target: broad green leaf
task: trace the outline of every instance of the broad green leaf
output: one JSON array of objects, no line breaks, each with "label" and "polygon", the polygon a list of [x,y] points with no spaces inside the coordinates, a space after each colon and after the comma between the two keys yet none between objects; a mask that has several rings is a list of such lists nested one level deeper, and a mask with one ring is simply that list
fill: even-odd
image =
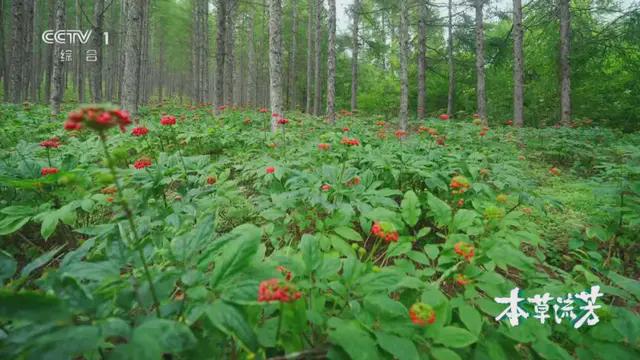
[{"label": "broad green leaf", "polygon": [[441,348],[437,347],[438,348],[432,348],[431,351],[431,355],[437,360],[461,360],[462,358],[455,352],[449,349],[445,348]]},{"label": "broad green leaf", "polygon": [[377,341],[381,348],[392,355],[399,360],[410,360],[419,359],[418,351],[414,343],[409,339],[386,333],[380,332],[375,333]]},{"label": "broad green leaf", "polygon": [[364,298],[364,304],[365,308],[371,312],[375,316],[383,316],[388,317],[403,318],[407,316],[408,310],[401,303],[390,298],[386,295],[380,294],[374,294],[368,296]]},{"label": "broad green leaf", "polygon": [[540,339],[532,344],[532,348],[543,358],[549,360],[572,360],[573,358],[567,351],[557,344],[547,339]]},{"label": "broad green leaf", "polygon": [[9,216],[0,221],[0,235],[7,235],[15,232],[24,226],[32,217],[13,216]]},{"label": "broad green leaf", "polygon": [[59,219],[57,211],[51,211],[42,215],[42,219],[41,232],[42,237],[46,240],[53,234],[58,224]]},{"label": "broad green leaf", "polygon": [[339,227],[336,227],[334,230],[337,234],[344,238],[348,240],[357,241],[362,241],[362,238],[360,234],[351,228],[343,226]]},{"label": "broad green leaf", "polygon": [[234,229],[231,233],[232,237],[228,244],[222,249],[222,254],[215,262],[215,266],[211,280],[211,286],[213,287],[235,275],[246,268],[246,267],[257,252],[260,244],[260,229],[253,225],[249,224],[243,224]]},{"label": "broad green leaf", "polygon": [[419,219],[421,213],[420,204],[418,199],[416,195],[413,191],[409,190],[404,195],[404,197],[401,203],[401,213],[404,220],[407,224],[411,226],[415,226]]},{"label": "broad green leaf", "polygon": [[196,339],[189,328],[184,324],[172,320],[155,318],[147,321],[133,330],[131,343],[134,356],[132,358],[141,359],[156,359],[161,358],[163,353],[168,353],[177,354],[192,347],[196,344]]},{"label": "broad green leaf", "polygon": [[349,257],[355,257],[355,253],[353,248],[344,240],[340,237],[336,235],[332,234],[329,235],[331,246],[341,254],[344,256]]},{"label": "broad green leaf", "polygon": [[427,203],[432,214],[436,222],[440,225],[448,225],[451,221],[451,209],[449,205],[437,197],[432,194],[428,194]]},{"label": "broad green leaf", "polygon": [[11,278],[15,273],[17,269],[17,263],[13,257],[9,253],[5,251],[0,249],[0,286],[7,279]]},{"label": "broad green leaf", "polygon": [[468,346],[474,343],[478,340],[477,337],[466,330],[458,327],[452,326],[446,326],[438,331],[435,335],[434,342],[441,344],[448,347],[455,348],[460,348]]},{"label": "broad green leaf", "polygon": [[64,319],[67,315],[67,308],[61,300],[51,295],[29,291],[16,293],[12,291],[8,291],[0,290],[0,318],[10,320],[21,320],[40,321]]},{"label": "broad green leaf", "polygon": [[461,231],[465,232],[468,228],[472,226],[475,219],[478,215],[475,211],[465,209],[461,209],[456,212],[454,217],[452,223],[450,231],[452,232]]},{"label": "broad green leaf", "polygon": [[309,274],[318,269],[322,262],[322,253],[319,248],[319,244],[314,236],[308,234],[304,234],[301,239],[300,248],[302,255],[303,260],[305,264],[306,273]]},{"label": "broad green leaf", "polygon": [[380,358],[376,343],[370,334],[365,330],[355,321],[347,321],[333,318],[328,322],[332,328],[329,332],[329,340],[333,343],[338,345],[349,355],[351,359],[358,360],[374,360]]},{"label": "broad green leaf", "polygon": [[404,255],[408,253],[412,248],[412,243],[408,242],[396,242],[391,244],[387,250],[387,257],[389,258]]},{"label": "broad green leaf", "polygon": [[243,345],[246,348],[253,352],[257,351],[258,342],[255,334],[243,315],[237,308],[222,301],[216,301],[204,310],[207,316],[214,326],[227,335],[236,337]]},{"label": "broad green leaf", "polygon": [[463,323],[473,334],[478,335],[480,334],[482,326],[482,319],[480,313],[473,307],[467,304],[462,304],[458,309],[460,317]]},{"label": "broad green leaf", "polygon": [[43,254],[37,258],[32,261],[23,268],[21,272],[21,277],[26,277],[30,275],[32,271],[33,271],[48,263],[65,245],[61,245]]},{"label": "broad green leaf", "polygon": [[608,276],[613,282],[617,286],[618,286],[632,294],[636,299],[640,300],[640,281],[634,280],[620,275],[612,271],[608,272]]}]

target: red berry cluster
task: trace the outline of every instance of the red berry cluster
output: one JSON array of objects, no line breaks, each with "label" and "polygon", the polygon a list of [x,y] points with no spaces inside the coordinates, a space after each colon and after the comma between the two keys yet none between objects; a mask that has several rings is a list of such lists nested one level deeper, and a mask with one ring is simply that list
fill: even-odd
[{"label": "red berry cluster", "polygon": [[385,126],[385,121],[377,121],[376,124],[378,126]]},{"label": "red berry cluster", "polygon": [[461,286],[465,286],[468,285],[471,281],[468,277],[463,274],[457,274],[455,277],[455,282]]},{"label": "red berry cluster", "polygon": [[461,256],[466,260],[469,261],[474,257],[475,253],[475,249],[473,245],[460,241],[461,242],[457,242],[454,246],[454,249],[455,253]]},{"label": "red berry cluster", "polygon": [[391,225],[382,224],[378,222],[374,222],[371,229],[371,233],[375,236],[383,240],[388,243],[393,242],[397,242],[399,238],[398,232],[393,229]]},{"label": "red berry cluster", "polygon": [[132,135],[138,137],[147,135],[149,131],[148,128],[147,128],[143,126],[138,126],[140,127],[135,127],[132,131]]},{"label": "red berry cluster", "polygon": [[489,128],[485,126],[486,127],[483,127],[479,134],[479,136],[483,137],[484,136],[485,136],[490,129]]},{"label": "red berry cluster", "polygon": [[278,271],[284,275],[286,281],[291,281],[293,277],[293,275],[291,271],[289,271],[286,267],[279,265],[281,266],[277,266],[276,269]]},{"label": "red berry cluster", "polygon": [[46,176],[51,174],[55,174],[59,172],[59,171],[57,168],[53,167],[45,167],[41,169],[41,174],[42,176]]},{"label": "red berry cluster", "polygon": [[322,151],[328,151],[331,147],[331,145],[326,143],[322,143],[318,144],[318,149]]},{"label": "red berry cluster", "polygon": [[327,192],[325,191],[329,191],[331,189],[331,185],[327,184],[323,184],[321,187],[321,190]]},{"label": "red berry cluster", "polygon": [[143,158],[136,160],[134,163],[134,167],[137,169],[142,169],[148,167],[152,165],[152,163],[151,159],[147,158]]},{"label": "red berry cluster", "polygon": [[454,177],[453,177],[450,183],[450,187],[452,190],[452,194],[456,195],[457,194],[462,194],[467,191],[470,187],[471,185],[469,181],[466,177],[462,176],[456,176]]},{"label": "red berry cluster", "polygon": [[172,126],[176,124],[176,118],[177,117],[168,115],[169,116],[163,116],[161,119],[160,124],[163,126]]},{"label": "red berry cluster", "polygon": [[127,126],[131,124],[130,114],[126,111],[117,109],[108,109],[104,107],[96,106],[87,106],[69,113],[68,118],[64,125],[65,130],[79,130],[82,128],[82,124],[85,123],[87,127],[99,131],[107,130],[115,126],[119,126],[120,130],[124,132]]},{"label": "red berry cluster", "polygon": [[40,144],[41,147],[48,148],[58,148],[60,145],[59,138],[55,137],[52,138],[47,140],[42,141]]},{"label": "red berry cluster", "polygon": [[410,308],[409,312],[409,316],[412,322],[417,325],[421,326],[425,326],[428,324],[432,324],[436,321],[436,316],[435,312],[432,307],[426,304],[422,303],[414,303]]},{"label": "red berry cluster", "polygon": [[360,145],[360,141],[358,139],[354,138],[350,138],[344,137],[343,139],[342,137],[341,144],[342,144],[350,146],[358,146]]},{"label": "red berry cluster", "polygon": [[449,115],[447,114],[443,114],[439,115],[439,118],[444,121],[447,120],[449,120]]},{"label": "red berry cluster", "polygon": [[268,302],[277,301],[285,303],[286,302],[292,302],[299,299],[302,295],[301,292],[295,290],[293,286],[274,277],[273,279],[262,281],[259,286],[258,295],[258,302]]},{"label": "red berry cluster", "polygon": [[217,182],[217,178],[213,176],[209,176],[207,179],[207,184],[212,185],[213,185]]},{"label": "red berry cluster", "polygon": [[346,182],[346,184],[348,187],[352,187],[360,184],[361,182],[361,180],[359,176],[355,176],[355,177]]},{"label": "red berry cluster", "polygon": [[266,173],[269,174],[273,174],[275,172],[275,168],[273,167],[267,167],[266,169]]},{"label": "red berry cluster", "polygon": [[403,130],[396,130],[395,133],[396,138],[401,139],[407,136],[407,132]]}]

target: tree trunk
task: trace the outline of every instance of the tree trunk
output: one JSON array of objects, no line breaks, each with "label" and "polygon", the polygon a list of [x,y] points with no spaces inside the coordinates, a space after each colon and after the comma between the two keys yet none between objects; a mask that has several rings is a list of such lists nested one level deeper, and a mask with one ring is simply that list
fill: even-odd
[{"label": "tree trunk", "polygon": [[312,110],[312,98],[313,94],[312,90],[313,86],[314,66],[313,49],[314,39],[313,35],[313,31],[314,17],[313,18],[314,4],[315,0],[308,0],[308,12],[307,35],[307,63],[306,86],[306,104],[305,111],[308,115]]},{"label": "tree trunk", "polygon": [[570,55],[571,32],[570,23],[570,15],[569,0],[559,0],[560,30],[560,56],[561,78],[561,122],[564,127],[570,125],[571,119],[571,82],[570,78],[571,74]]},{"label": "tree trunk", "polygon": [[[52,72],[51,99],[50,97],[51,115],[56,117],[60,111],[60,105],[63,98],[64,85],[63,82],[63,63],[61,55],[62,46],[56,42],[54,45],[53,55],[51,59],[53,65]],[[65,0],[55,0],[55,32],[64,29],[65,25]]]},{"label": "tree trunk", "polygon": [[418,35],[418,88],[417,111],[418,119],[425,119],[426,92],[426,27],[427,9],[426,4],[422,3],[422,0],[419,0],[419,12]]},{"label": "tree trunk", "polygon": [[522,127],[524,123],[524,61],[523,40],[522,9],[521,0],[513,0],[513,28],[514,50],[514,68],[513,72],[514,94],[513,99],[514,103],[513,108],[514,113],[513,116],[514,125],[518,127]]},{"label": "tree trunk", "polygon": [[329,9],[328,24],[328,60],[327,83],[327,116],[330,124],[335,124],[336,117],[335,110],[335,101],[336,93],[335,87],[336,75],[336,7],[335,0],[328,0]]},{"label": "tree trunk", "polygon": [[[84,103],[84,94],[83,73],[82,75],[83,65],[84,61],[75,61],[75,85],[78,97],[78,103]],[[82,21],[80,4],[80,0],[75,0],[75,25],[77,29],[82,29],[83,26]],[[78,41],[75,47],[77,55],[82,53],[82,44]]]},{"label": "tree trunk", "polygon": [[225,54],[226,52],[224,70],[224,83],[225,105],[232,105],[233,101],[233,72],[235,60],[235,51],[234,47],[235,39],[235,26],[236,6],[237,8],[236,0],[229,0],[227,8],[227,18],[225,46]]},{"label": "tree trunk", "polygon": [[4,97],[4,101],[7,102],[7,96],[8,88],[7,86],[8,82],[6,77],[7,73],[5,66],[5,52],[4,29],[4,0],[0,0],[0,78],[3,83]]},{"label": "tree trunk", "polygon": [[18,103],[22,102],[22,50],[24,45],[22,42],[22,35],[24,31],[24,12],[23,1],[13,1],[11,5],[13,21],[12,24],[12,37],[11,42],[10,65],[9,73],[11,82],[9,91],[11,101],[14,103]]},{"label": "tree trunk", "polygon": [[128,26],[127,21],[129,4],[129,0],[122,0],[121,4],[120,13],[120,17],[121,21],[120,26],[120,48],[122,49],[120,52],[118,70],[118,96],[121,103],[124,101],[124,77],[125,55],[125,51],[123,51],[126,44],[127,32]]},{"label": "tree trunk", "polygon": [[[47,46],[47,49],[45,53],[47,61],[45,62],[47,66],[45,76],[45,100],[46,102],[50,101],[51,95],[53,66],[54,62],[53,58],[54,54],[54,46]],[[49,0],[47,4],[47,8],[49,9],[48,22],[48,29],[53,29],[55,26],[55,15],[54,0]]]},{"label": "tree trunk", "polygon": [[448,58],[449,78],[448,95],[447,110],[447,114],[452,118],[454,110],[455,92],[455,73],[453,53],[453,43],[452,4],[452,0],[448,0],[448,38],[447,42],[448,46]]},{"label": "tree trunk", "polygon": [[98,103],[102,101],[102,80],[103,58],[103,51],[102,47],[103,41],[103,34],[102,36],[104,21],[104,0],[94,0],[94,26],[92,39],[93,41],[93,48],[96,52],[97,58],[93,65],[92,73],[93,102]]},{"label": "tree trunk", "polygon": [[360,0],[354,0],[352,8],[353,23],[352,26],[352,56],[351,89],[351,111],[354,112],[357,110],[358,80],[358,62],[359,40],[359,18],[361,9],[360,8]]},{"label": "tree trunk", "polygon": [[293,0],[291,3],[292,10],[291,43],[289,53],[289,63],[288,92],[288,101],[290,109],[295,110],[296,106],[296,63],[297,41],[297,36],[298,32],[297,30],[298,24],[297,1]]},{"label": "tree trunk", "polygon": [[23,28],[21,44],[22,53],[20,59],[22,69],[22,73],[21,77],[22,81],[22,101],[28,100],[32,83],[32,79],[31,75],[33,71],[34,61],[35,57],[33,51],[33,28],[34,10],[35,0],[24,0],[17,2],[22,2],[24,7],[23,14]]},{"label": "tree trunk", "polygon": [[226,25],[226,6],[227,0],[218,0],[217,7],[217,23],[216,46],[216,60],[215,99],[216,113],[218,107],[224,105],[224,68],[226,51],[225,53]]},{"label": "tree trunk", "polygon": [[408,98],[409,94],[408,73],[409,42],[408,37],[409,37],[408,30],[408,15],[407,0],[400,0],[400,5],[401,9],[400,14],[400,27],[399,31],[400,53],[400,73],[401,89],[400,110],[399,117],[400,123],[399,125],[401,130],[406,131],[408,123]]},{"label": "tree trunk", "polygon": [[321,86],[321,35],[322,29],[321,24],[323,5],[323,0],[317,0],[316,12],[315,33],[315,74],[314,78],[315,87],[314,94],[315,92],[314,105],[314,115],[319,116],[320,114],[320,105],[322,97]]},{"label": "tree trunk", "polygon": [[476,68],[477,84],[476,88],[477,106],[477,112],[484,126],[488,124],[487,111],[486,89],[485,82],[485,71],[484,48],[484,37],[483,14],[483,0],[475,0],[476,42]]},{"label": "tree trunk", "polygon": [[[283,80],[282,59],[282,43],[281,20],[282,15],[281,0],[269,0],[269,52],[270,74],[270,100],[272,113],[284,117],[283,110],[283,101],[282,84]],[[271,129],[273,133],[277,130],[277,117],[271,117]]]},{"label": "tree trunk", "polygon": [[143,14],[146,3],[142,1],[130,1],[127,7],[127,28],[124,49],[125,56],[123,78],[123,91],[122,108],[128,111],[134,116],[138,110],[138,102],[140,66],[140,60],[141,50],[140,45],[142,21]]},{"label": "tree trunk", "polygon": [[257,103],[257,68],[255,48],[255,40],[254,23],[253,14],[249,13],[247,20],[247,30],[248,36],[247,40],[248,64],[247,89],[248,94],[247,98],[247,102],[249,106],[255,106]]}]

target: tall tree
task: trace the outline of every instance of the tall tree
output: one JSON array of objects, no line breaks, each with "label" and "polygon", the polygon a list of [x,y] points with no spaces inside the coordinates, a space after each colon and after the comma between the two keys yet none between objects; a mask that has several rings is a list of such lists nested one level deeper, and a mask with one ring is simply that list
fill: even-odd
[{"label": "tall tree", "polygon": [[[282,43],[282,34],[281,25],[282,11],[281,0],[269,0],[269,47],[270,101],[272,114],[277,114],[284,117],[283,94]],[[273,133],[277,130],[277,117],[272,116],[271,121],[271,129]]]},{"label": "tall tree", "polygon": [[[45,53],[46,55],[46,69],[44,85],[45,87],[45,102],[50,101],[51,95],[53,68],[54,61],[52,60],[54,55],[54,46],[47,46]],[[48,24],[47,28],[52,30],[55,26],[55,9],[54,0],[48,0],[47,7],[49,10],[48,20]]]},{"label": "tall tree", "polygon": [[521,0],[513,0],[513,39],[514,43],[513,50],[514,54],[513,83],[513,117],[514,125],[518,127],[522,127],[524,123],[524,59],[523,40],[522,7]]},{"label": "tall tree", "polygon": [[448,57],[449,79],[447,109],[447,113],[450,117],[453,116],[454,109],[455,93],[455,73],[453,53],[453,7],[452,0],[448,0],[448,37],[447,41]]},{"label": "tall tree", "polygon": [[314,6],[315,0],[307,0],[308,4],[307,43],[307,62],[306,85],[306,105],[305,109],[306,113],[311,113],[312,109],[313,82],[314,70],[313,45],[314,34],[313,30],[314,18]]},{"label": "tall tree", "polygon": [[[64,87],[63,80],[63,60],[61,56],[62,48],[61,44],[55,41],[53,53],[51,60],[53,64],[51,82],[52,80],[50,104],[52,116],[56,116],[60,111],[60,106],[63,96]],[[65,0],[55,0],[55,32],[64,29],[65,23]]]},{"label": "tall tree", "polygon": [[226,27],[225,52],[224,79],[224,88],[225,104],[229,105],[233,105],[233,87],[234,81],[233,77],[234,73],[235,55],[235,51],[234,47],[235,43],[235,23],[237,4],[237,0],[227,0],[227,11],[226,15],[227,21]]},{"label": "tall tree", "polygon": [[8,87],[7,72],[5,66],[5,52],[4,29],[4,0],[0,0],[0,78],[3,83],[4,97],[4,101],[7,102],[8,100]]},{"label": "tall tree", "polygon": [[127,8],[127,28],[124,49],[125,57],[123,79],[123,94],[121,104],[122,108],[134,115],[138,112],[138,102],[140,67],[141,48],[140,47],[142,24],[144,8],[147,4],[145,1],[129,1]]},{"label": "tall tree", "polygon": [[297,1],[293,0],[291,3],[292,18],[291,33],[291,42],[289,50],[289,64],[288,87],[288,101],[290,109],[296,109],[296,69],[297,71],[296,62],[298,24]]},{"label": "tall tree", "polygon": [[475,0],[475,21],[476,25],[475,29],[476,41],[476,74],[477,80],[476,90],[477,106],[477,112],[482,122],[486,125],[488,121],[487,116],[487,101],[486,97],[485,74],[484,43],[484,33],[483,12],[484,0]]},{"label": "tall tree", "polygon": [[216,112],[219,106],[224,105],[224,68],[226,53],[225,49],[226,29],[226,12],[227,0],[217,0],[217,23],[216,46],[216,56],[215,99]]},{"label": "tall tree", "polygon": [[314,115],[319,116],[320,114],[320,105],[322,97],[321,84],[321,44],[322,22],[321,24],[323,5],[323,0],[317,0],[315,26],[315,43],[314,47],[315,53],[314,72],[315,70],[314,79],[314,83],[315,87],[314,92]]},{"label": "tall tree", "polygon": [[560,57],[561,79],[561,122],[564,126],[568,126],[571,121],[571,79],[570,50],[571,38],[570,11],[569,0],[558,0],[560,21]]},{"label": "tall tree", "polygon": [[352,112],[357,110],[358,81],[358,70],[359,34],[359,20],[361,8],[360,4],[360,0],[354,0],[352,7],[352,15],[353,19],[352,30],[352,56],[351,89],[351,110]]},{"label": "tall tree", "polygon": [[426,93],[426,33],[427,7],[423,0],[418,0],[419,11],[418,34],[418,88],[417,111],[417,115],[419,119],[425,119]]},{"label": "tall tree", "polygon": [[10,68],[9,72],[10,80],[10,85],[9,92],[11,95],[11,100],[15,103],[19,103],[22,101],[23,79],[22,77],[23,73],[22,68],[23,64],[22,51],[24,44],[22,43],[24,30],[24,1],[14,1],[11,3],[12,17],[13,18],[12,25],[10,64]]},{"label": "tall tree", "polygon": [[250,11],[247,18],[247,41],[248,65],[247,88],[248,95],[247,100],[248,105],[253,106],[257,104],[257,67],[256,58],[255,41],[254,18],[253,14]]},{"label": "tall tree", "polygon": [[409,94],[408,73],[409,42],[408,25],[409,20],[408,17],[408,7],[407,0],[400,0],[400,27],[399,32],[400,54],[400,72],[401,92],[399,122],[400,130],[407,130],[408,120],[408,98]]},{"label": "tall tree", "polygon": [[328,31],[328,62],[327,93],[327,114],[329,123],[334,124],[336,119],[335,108],[335,103],[336,91],[335,87],[336,75],[336,7],[335,0],[328,0],[329,9],[328,24],[329,22]]},{"label": "tall tree", "polygon": [[94,63],[92,74],[93,100],[95,102],[102,102],[102,81],[103,59],[103,37],[104,15],[105,11],[104,0],[94,0],[94,8],[93,44],[93,50],[95,50],[97,54],[97,59]]}]

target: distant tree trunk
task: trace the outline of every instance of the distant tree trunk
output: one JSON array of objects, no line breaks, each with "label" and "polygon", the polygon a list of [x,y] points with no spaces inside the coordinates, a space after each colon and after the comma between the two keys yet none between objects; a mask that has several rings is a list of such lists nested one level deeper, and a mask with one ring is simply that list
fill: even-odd
[{"label": "distant tree trunk", "polygon": [[257,103],[257,68],[255,46],[255,40],[254,23],[253,14],[250,13],[247,19],[247,30],[248,36],[247,40],[248,64],[247,89],[248,94],[247,101],[249,106],[255,106]]},{"label": "distant tree trunk", "polygon": [[353,23],[352,26],[352,56],[351,89],[351,111],[353,112],[357,110],[358,80],[358,62],[359,40],[359,28],[360,4],[360,0],[354,0],[352,8]]},{"label": "distant tree trunk", "polygon": [[320,105],[322,97],[321,86],[321,39],[322,27],[321,25],[323,4],[323,0],[317,0],[316,12],[315,33],[315,61],[314,68],[315,72],[314,81],[315,86],[314,111],[314,115],[319,116],[320,114]]},{"label": "distant tree trunk", "polygon": [[21,61],[22,73],[21,77],[22,81],[22,100],[24,101],[29,99],[30,90],[32,85],[32,77],[31,75],[34,70],[34,64],[35,56],[33,52],[33,40],[34,10],[35,0],[24,0],[22,1],[17,1],[24,3],[23,22],[23,30],[21,44],[22,52],[20,56]]},{"label": "distant tree trunk", "polygon": [[235,26],[236,6],[237,8],[236,0],[229,0],[227,7],[227,18],[225,46],[225,51],[224,84],[225,104],[230,105],[233,103],[233,85],[234,81],[233,77],[234,73],[235,53],[234,45],[235,41]]},{"label": "distant tree trunk", "polygon": [[147,4],[142,1],[130,1],[127,7],[127,28],[124,49],[125,56],[123,78],[123,96],[122,107],[133,115],[137,114],[138,108],[138,102],[140,66],[141,50],[140,46],[142,21],[144,8]]},{"label": "distant tree trunk", "polygon": [[[51,92],[53,80],[52,81],[53,66],[54,62],[53,58],[54,54],[54,46],[47,46],[45,54],[47,59],[46,63],[45,84],[45,102],[49,102],[51,97]],[[55,26],[55,15],[54,0],[48,0],[47,7],[49,9],[48,24],[48,29],[53,29]]]},{"label": "distant tree trunk", "polygon": [[38,86],[38,71],[41,55],[40,56],[41,41],[35,41],[40,39],[40,33],[38,33],[38,20],[39,12],[37,8],[37,3],[33,3],[32,13],[31,30],[28,35],[31,40],[31,53],[28,49],[25,57],[28,59],[29,67],[25,75],[29,77],[30,86],[29,87],[29,98],[31,102],[37,102]]},{"label": "distant tree trunk", "polygon": [[409,44],[408,23],[408,13],[407,0],[400,0],[400,5],[401,9],[400,14],[400,27],[399,31],[400,53],[400,69],[401,93],[399,118],[400,122],[400,129],[406,131],[408,123],[408,98],[409,94],[408,71]]},{"label": "distant tree trunk", "polygon": [[4,26],[4,0],[0,0],[0,77],[3,83],[4,99],[5,102],[8,102],[8,84],[9,82],[7,78],[7,71],[5,67],[5,61],[6,53],[5,55]]},{"label": "distant tree trunk", "polygon": [[[60,105],[63,98],[64,85],[63,82],[63,62],[61,56],[62,46],[56,42],[54,45],[53,55],[51,59],[53,65],[51,82],[52,80],[50,104],[52,116],[57,116],[60,111]],[[55,32],[64,29],[65,23],[65,0],[55,0]]]},{"label": "distant tree trunk", "polygon": [[328,60],[327,83],[327,115],[329,123],[334,124],[336,119],[335,108],[335,103],[336,91],[335,87],[336,75],[336,7],[335,0],[328,0],[329,9],[328,24]]},{"label": "distant tree trunk", "polygon": [[103,58],[103,51],[102,47],[103,41],[103,34],[102,36],[104,21],[104,0],[94,0],[94,26],[92,39],[93,41],[93,50],[95,50],[97,55],[97,61],[94,62],[92,78],[93,97],[93,101],[97,103],[102,102],[102,80]]},{"label": "distant tree trunk", "polygon": [[[282,15],[281,0],[269,0],[269,52],[270,74],[270,100],[272,113],[284,116],[283,111],[283,91],[282,86],[283,80],[282,57],[282,38],[281,21]],[[273,133],[277,130],[277,117],[271,117],[271,129]]]},{"label": "distant tree trunk", "polygon": [[477,84],[476,88],[477,106],[477,112],[483,124],[488,125],[487,110],[486,88],[485,83],[485,71],[484,48],[484,36],[483,13],[483,0],[475,0],[476,42],[476,68]]},{"label": "distant tree trunk", "polygon": [[308,0],[308,12],[307,35],[307,63],[306,86],[306,104],[305,111],[308,115],[312,110],[312,98],[313,94],[312,90],[313,86],[314,66],[313,49],[314,39],[313,35],[314,13],[314,4],[315,0]]},{"label": "distant tree trunk", "polygon": [[455,73],[453,53],[453,43],[452,4],[452,0],[448,0],[448,42],[447,40],[448,47],[448,57],[449,79],[448,95],[447,110],[447,114],[452,118],[454,110],[455,92]]},{"label": "distant tree trunk", "polygon": [[567,126],[571,123],[571,74],[570,55],[571,33],[569,0],[559,0],[560,26],[560,56],[561,78],[561,121],[562,125]]},{"label": "distant tree trunk", "polygon": [[24,13],[23,1],[13,1],[11,5],[13,21],[12,22],[12,35],[11,42],[10,65],[9,73],[11,82],[9,92],[11,97],[11,101],[15,103],[20,103],[22,100],[22,88],[23,84],[22,73],[22,51],[24,44],[22,43],[24,28]]},{"label": "distant tree trunk", "polygon": [[149,63],[150,36],[149,25],[150,16],[149,11],[149,4],[151,0],[139,0],[143,2],[143,7],[140,31],[141,44],[140,57],[140,62],[138,68],[138,97],[137,104],[144,104],[148,102],[149,76],[149,72],[150,68]]},{"label": "distant tree trunk", "polygon": [[[84,61],[75,61],[75,85],[78,97],[78,103],[84,103],[84,94],[83,73],[82,75],[83,66],[82,65]],[[77,29],[82,29],[82,21],[80,4],[80,0],[75,0],[75,25]],[[82,44],[78,41],[75,47],[77,55],[82,53]]]},{"label": "distant tree trunk", "polygon": [[217,5],[217,23],[216,46],[216,74],[215,99],[216,113],[218,107],[224,105],[224,69],[225,59],[226,19],[227,9],[226,11],[227,0],[218,0]]},{"label": "distant tree trunk", "polygon": [[419,0],[419,12],[418,35],[418,88],[417,111],[417,115],[419,119],[425,119],[426,93],[426,27],[427,9],[426,4]]},{"label": "distant tree trunk", "polygon": [[[126,44],[128,24],[127,23],[128,12],[129,4],[129,0],[122,0],[121,4],[120,13],[120,18],[121,20],[119,32],[120,30],[120,48],[123,50]],[[118,72],[117,79],[118,77],[118,97],[122,104],[124,97],[124,77],[125,55],[125,51],[120,51],[119,59]]]},{"label": "distant tree trunk", "polygon": [[514,94],[513,99],[514,103],[513,108],[514,113],[513,116],[514,125],[518,127],[522,127],[524,123],[524,61],[523,40],[522,9],[521,0],[513,0],[513,28],[514,50],[514,68],[513,72]]},{"label": "distant tree trunk", "polygon": [[202,72],[201,76],[202,84],[201,86],[202,90],[201,99],[201,103],[205,103],[209,97],[209,59],[210,51],[209,22],[209,0],[201,0],[202,2],[201,6],[202,16],[202,40],[203,40],[201,56]]},{"label": "distant tree trunk", "polygon": [[289,52],[289,61],[288,88],[288,103],[290,109],[295,110],[296,104],[296,62],[297,42],[297,38],[298,30],[297,32],[298,23],[297,4],[296,0],[291,1],[292,14],[291,37],[291,42]]}]

